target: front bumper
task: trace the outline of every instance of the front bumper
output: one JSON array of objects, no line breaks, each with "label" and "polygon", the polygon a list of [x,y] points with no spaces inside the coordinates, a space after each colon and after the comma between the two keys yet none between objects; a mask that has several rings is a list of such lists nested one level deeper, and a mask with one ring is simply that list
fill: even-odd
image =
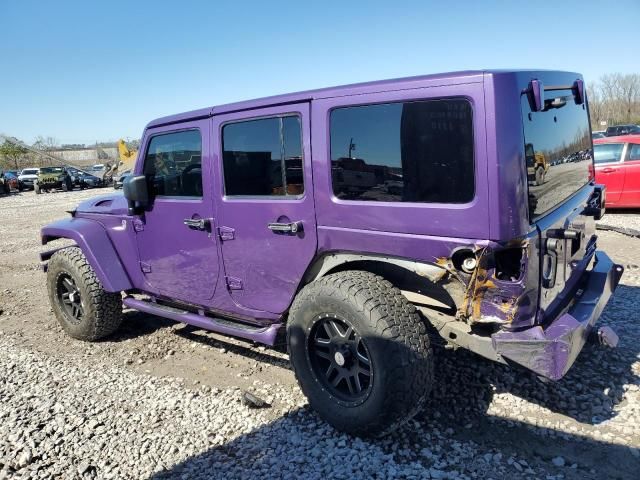
[{"label": "front bumper", "polygon": [[538,374],[556,381],[563,377],[572,365],[583,347],[593,327],[618,284],[624,270],[621,265],[614,264],[605,252],[596,250],[594,265],[590,271],[585,272],[581,284],[581,295],[579,290],[570,308],[546,326],[538,326],[516,332],[498,332],[492,336],[493,347],[498,354],[533,371]]}]

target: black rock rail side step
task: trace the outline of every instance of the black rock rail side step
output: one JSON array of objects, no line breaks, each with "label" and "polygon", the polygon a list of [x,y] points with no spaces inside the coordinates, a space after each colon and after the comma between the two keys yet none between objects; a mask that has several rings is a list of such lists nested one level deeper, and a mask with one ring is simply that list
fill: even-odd
[{"label": "black rock rail side step", "polygon": [[127,307],[132,309],[170,319],[222,334],[241,338],[272,346],[275,344],[277,334],[282,325],[281,323],[275,323],[266,327],[262,326],[253,326],[230,320],[209,317],[170,306],[163,305],[147,300],[139,300],[130,296],[123,298],[123,304]]}]

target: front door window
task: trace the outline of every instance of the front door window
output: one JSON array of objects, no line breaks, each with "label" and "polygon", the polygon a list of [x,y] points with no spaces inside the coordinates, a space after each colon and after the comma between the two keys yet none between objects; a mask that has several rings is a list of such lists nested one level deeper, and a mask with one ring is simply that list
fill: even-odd
[{"label": "front door window", "polygon": [[145,158],[144,173],[148,178],[151,196],[179,196],[202,197],[201,139],[200,132],[196,130],[183,131],[159,135],[152,137]]}]

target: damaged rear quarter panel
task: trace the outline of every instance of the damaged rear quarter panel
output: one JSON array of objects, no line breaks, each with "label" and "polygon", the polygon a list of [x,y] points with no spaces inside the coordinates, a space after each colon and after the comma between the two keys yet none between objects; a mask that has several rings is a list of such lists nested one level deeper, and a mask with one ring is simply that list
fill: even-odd
[{"label": "damaged rear quarter panel", "polygon": [[[531,326],[535,323],[538,300],[538,279],[539,272],[537,255],[532,245],[536,238],[533,236],[505,243],[490,242],[487,246],[476,246],[475,251],[477,266],[471,275],[464,277],[466,288],[463,300],[458,311],[458,317],[470,323],[503,325],[507,329],[514,329]],[[517,275],[505,273],[496,257],[506,252],[512,253],[521,251],[520,263]]]}]

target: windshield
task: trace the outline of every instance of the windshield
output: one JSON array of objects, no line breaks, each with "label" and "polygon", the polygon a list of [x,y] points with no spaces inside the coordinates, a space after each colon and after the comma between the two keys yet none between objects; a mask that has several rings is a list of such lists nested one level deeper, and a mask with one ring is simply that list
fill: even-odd
[{"label": "windshield", "polygon": [[38,174],[38,170],[36,169],[24,169],[21,174],[24,175],[36,175]]},{"label": "windshield", "polygon": [[51,173],[61,173],[63,172],[63,168],[61,167],[46,167],[40,169],[40,173],[48,174]]},{"label": "windshield", "polygon": [[529,198],[529,216],[532,221],[551,210],[572,195],[590,180],[589,166],[592,162],[592,154],[591,134],[586,105],[576,105],[571,89],[545,91],[545,107],[542,111],[532,112],[527,95],[523,94],[521,98],[522,116],[525,144],[525,155],[527,170]]}]

